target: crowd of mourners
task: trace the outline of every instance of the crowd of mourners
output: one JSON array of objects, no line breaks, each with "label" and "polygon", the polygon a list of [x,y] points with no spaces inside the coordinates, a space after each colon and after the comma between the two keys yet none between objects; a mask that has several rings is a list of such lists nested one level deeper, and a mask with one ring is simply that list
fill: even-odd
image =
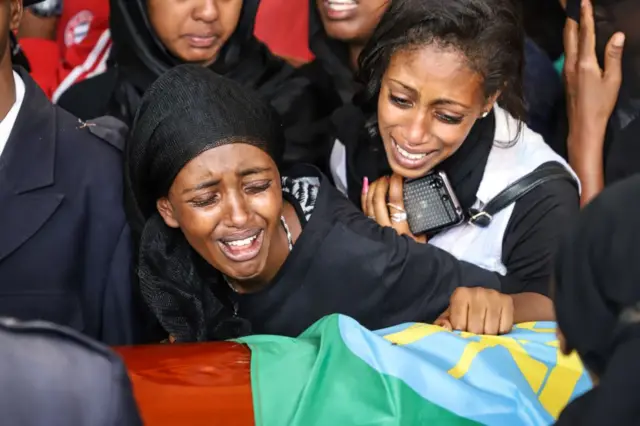
[{"label": "crowd of mourners", "polygon": [[[576,350],[598,386],[566,407],[557,425],[640,425],[640,288],[640,161],[640,2],[629,0],[309,0],[307,33],[290,36],[307,38],[313,60],[295,60],[276,55],[254,34],[260,0],[0,0],[0,315],[21,321],[42,320],[76,330],[78,335],[110,345],[218,341],[254,334],[296,336],[326,314],[346,314],[372,330],[409,322],[434,323],[448,329],[493,335],[508,333],[516,323],[557,320],[560,346],[566,355]],[[22,322],[7,321],[0,328],[7,333],[24,332]]]}]

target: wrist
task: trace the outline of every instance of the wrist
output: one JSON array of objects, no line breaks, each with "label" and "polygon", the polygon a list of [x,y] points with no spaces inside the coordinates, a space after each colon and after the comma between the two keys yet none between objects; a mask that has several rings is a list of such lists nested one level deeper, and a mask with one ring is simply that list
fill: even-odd
[{"label": "wrist", "polygon": [[604,138],[610,117],[597,116],[593,118],[569,118],[569,137],[581,137],[595,135],[600,135]]},{"label": "wrist", "polygon": [[523,293],[510,295],[514,304],[514,324],[535,321],[555,321],[555,309],[554,311],[553,303],[549,297],[536,293],[527,292]]},{"label": "wrist", "polygon": [[585,164],[590,167],[596,164],[602,166],[605,134],[605,130],[597,131],[590,131],[587,129],[582,128],[570,133],[567,139],[567,145],[569,161],[574,168],[580,167],[581,164]]},{"label": "wrist", "polygon": [[577,172],[579,171],[587,173],[599,169],[603,168],[603,156],[602,149],[585,150],[581,151],[579,148],[573,149],[569,148],[568,157],[569,162],[572,168]]}]

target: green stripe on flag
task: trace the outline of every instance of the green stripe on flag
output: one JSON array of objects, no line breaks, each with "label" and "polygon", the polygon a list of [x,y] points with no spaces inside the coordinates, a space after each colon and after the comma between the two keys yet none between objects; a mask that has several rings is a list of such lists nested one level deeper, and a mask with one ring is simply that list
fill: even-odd
[{"label": "green stripe on flag", "polygon": [[374,425],[379,426],[414,425],[440,425],[463,426],[480,424],[459,416],[423,398],[401,380],[378,372],[352,353],[342,340],[338,315],[332,315],[316,323],[296,339],[276,336],[251,336],[237,340],[248,345],[252,350],[251,375],[256,426],[319,426]]}]

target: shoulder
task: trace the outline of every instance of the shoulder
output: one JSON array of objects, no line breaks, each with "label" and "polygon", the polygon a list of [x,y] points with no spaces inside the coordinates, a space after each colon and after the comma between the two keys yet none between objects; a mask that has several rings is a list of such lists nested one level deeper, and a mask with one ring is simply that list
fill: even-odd
[{"label": "shoulder", "polygon": [[[33,424],[44,424],[54,416],[66,418],[67,424],[73,419],[81,418],[77,405],[78,401],[92,413],[93,420],[113,416],[108,410],[115,410],[118,417],[139,425],[130,383],[125,366],[118,356],[107,347],[88,338],[76,331],[61,326],[39,321],[25,322],[4,318],[0,320],[0,352],[5,368],[0,367],[0,381],[12,392],[3,394],[3,400],[9,400],[11,404],[4,404],[8,412],[4,414],[11,418],[17,417],[30,419]],[[50,401],[40,406],[41,410],[33,411],[25,401]],[[58,392],[63,384],[66,392]],[[29,385],[38,382],[37,389]]]},{"label": "shoulder", "polygon": [[[24,341],[26,346],[31,342],[45,342],[50,345],[55,346],[60,343],[60,346],[67,345],[72,349],[107,357],[117,361],[117,357],[113,356],[111,352],[107,347],[72,329],[59,325],[42,321],[22,321],[10,318],[0,318],[0,335],[4,341],[8,341],[12,340],[16,342]],[[0,346],[5,349],[5,344]],[[23,351],[23,355],[29,353]]]},{"label": "shoulder", "polygon": [[102,117],[94,120],[86,121],[80,120],[58,106],[57,111],[57,128],[56,141],[57,161],[67,161],[68,163],[63,166],[66,172],[76,171],[76,175],[80,173],[85,176],[93,176],[96,181],[108,180],[113,181],[115,177],[120,178],[116,182],[121,181],[124,143],[128,129],[126,125],[113,117]]},{"label": "shoulder", "polygon": [[[41,321],[34,321],[24,322],[3,317],[0,321],[0,350],[3,359],[12,358],[15,363],[10,363],[12,367],[11,371],[1,369],[4,383],[15,367],[30,376],[37,375],[40,379],[40,383],[56,385],[47,380],[41,381],[42,375],[47,376],[51,379],[58,375],[61,382],[67,382],[70,376],[85,380],[80,372],[91,373],[91,369],[77,368],[91,366],[97,369],[92,372],[100,377],[100,370],[107,373],[114,370],[124,371],[121,361],[105,346],[69,328]],[[66,368],[68,359],[74,359],[73,368]],[[56,368],[48,368],[53,364],[58,364]],[[26,378],[20,377],[21,382]]]},{"label": "shoulder", "polygon": [[302,197],[306,194],[312,195],[314,200],[314,221],[319,221],[332,222],[339,221],[351,210],[361,214],[353,203],[343,194],[335,188],[328,177],[315,166],[307,164],[296,164],[287,170],[283,175],[283,192],[290,194],[298,193],[297,199]]},{"label": "shoulder", "polygon": [[[489,193],[501,190],[505,186],[532,172],[544,164],[552,162],[559,163],[574,177],[575,181],[579,183],[579,179],[567,162],[547,145],[541,135],[532,130],[524,123],[520,122],[514,118],[506,111],[496,106],[496,118],[495,141],[496,145],[491,151],[487,163],[485,175],[491,175],[491,185],[496,187],[491,191],[484,188]],[[503,181],[503,185],[494,185]],[[545,183],[540,188],[547,188]]]},{"label": "shoulder", "polygon": [[108,106],[117,83],[117,71],[112,68],[94,77],[89,78],[75,84],[62,93],[56,104],[74,115],[83,119],[88,119],[98,117],[107,114],[108,110]]},{"label": "shoulder", "polygon": [[128,126],[121,121],[113,117],[108,116],[104,116],[89,120],[83,120],[78,118],[62,108],[58,107],[56,109],[57,132],[58,142],[64,145],[73,143],[75,148],[81,151],[87,149],[87,150],[96,149],[114,152],[121,155],[124,148],[124,144],[128,130]]},{"label": "shoulder", "polygon": [[573,215],[579,213],[579,194],[575,185],[567,180],[562,180],[558,179],[549,181],[537,187],[516,202],[510,222],[517,222],[518,218],[535,216],[540,220],[549,215],[558,216]]},{"label": "shoulder", "polygon": [[569,225],[577,216],[580,210],[580,198],[576,185],[567,180],[558,179],[546,182],[525,195],[516,202],[505,232],[505,252],[509,252],[513,249],[520,246],[526,241],[528,245],[549,251],[553,251],[553,244]]},{"label": "shoulder", "polygon": [[391,228],[380,227],[375,221],[365,216],[363,212],[346,195],[341,192],[333,185],[328,177],[314,167],[308,166],[314,168],[319,178],[319,183],[318,192],[315,205],[313,220],[318,222],[322,222],[324,226],[337,226],[344,231],[348,231],[372,243],[392,244],[395,237],[397,237],[396,231]]},{"label": "shoulder", "polygon": [[[62,94],[59,103],[63,100],[68,100],[75,96],[80,97],[82,95],[87,96],[91,94],[96,95],[96,88],[101,92],[108,88],[114,87],[117,81],[117,70],[114,68],[109,68],[104,72],[81,81],[73,85]],[[92,91],[95,93],[90,93]]]}]

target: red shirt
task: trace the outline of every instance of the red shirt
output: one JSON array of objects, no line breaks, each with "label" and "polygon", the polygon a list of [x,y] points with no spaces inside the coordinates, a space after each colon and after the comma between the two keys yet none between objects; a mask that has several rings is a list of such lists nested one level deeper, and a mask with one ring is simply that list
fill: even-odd
[{"label": "red shirt", "polygon": [[64,0],[62,12],[59,18],[57,36],[55,41],[41,39],[27,38],[20,39],[20,43],[30,63],[32,70],[32,76],[45,92],[55,102],[63,92],[75,83],[102,72],[106,69],[106,64],[111,46],[109,27],[109,0]]}]

